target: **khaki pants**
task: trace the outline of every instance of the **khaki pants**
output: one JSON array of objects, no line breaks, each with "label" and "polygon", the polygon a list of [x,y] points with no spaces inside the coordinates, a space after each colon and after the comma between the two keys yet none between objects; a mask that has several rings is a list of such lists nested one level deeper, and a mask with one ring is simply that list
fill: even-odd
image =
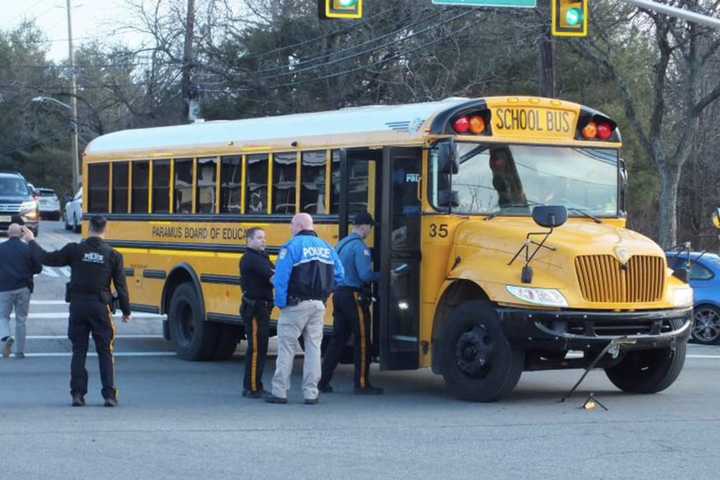
[{"label": "khaki pants", "polygon": [[321,376],[321,347],[325,309],[323,302],[316,300],[308,300],[281,310],[277,326],[278,353],[275,372],[272,382],[272,394],[277,397],[287,398],[296,350],[297,340],[302,334],[305,350],[303,369],[303,394],[305,399],[315,399],[318,395],[317,386]]}]

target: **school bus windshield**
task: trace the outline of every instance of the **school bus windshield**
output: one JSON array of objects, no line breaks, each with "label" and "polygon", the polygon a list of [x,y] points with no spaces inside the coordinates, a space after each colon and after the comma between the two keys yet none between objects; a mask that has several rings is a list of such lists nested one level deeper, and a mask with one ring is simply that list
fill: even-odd
[{"label": "school bus windshield", "polygon": [[587,215],[609,217],[618,215],[618,150],[609,149],[513,145],[492,145],[462,142],[456,144],[457,171],[453,174],[442,174],[438,168],[438,159],[433,155],[431,168],[434,206],[440,205],[437,199],[445,197],[442,192],[451,189],[453,193],[452,212],[467,214],[528,215],[534,205],[565,205],[571,217]]}]

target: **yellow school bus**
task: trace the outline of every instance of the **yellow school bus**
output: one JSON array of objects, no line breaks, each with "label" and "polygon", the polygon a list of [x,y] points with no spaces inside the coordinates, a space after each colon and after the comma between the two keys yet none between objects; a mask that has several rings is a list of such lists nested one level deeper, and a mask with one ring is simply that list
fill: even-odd
[{"label": "yellow school bus", "polygon": [[[85,211],[109,217],[108,241],[124,254],[133,310],[166,314],[165,333],[181,357],[194,360],[227,359],[243,335],[238,309],[241,296],[237,264],[245,250],[244,231],[259,226],[267,231],[271,255],[290,237],[289,220],[297,211],[313,214],[319,235],[333,245],[346,234],[354,213],[367,209],[379,223],[370,241],[376,268],[381,274],[373,310],[374,356],[385,370],[427,368],[443,376],[451,392],[464,400],[491,401],[511,393],[523,371],[602,367],[612,382],[624,391],[650,393],[669,387],[682,369],[691,322],[692,290],[669,270],[662,249],[648,238],[625,228],[624,198],[626,175],[620,155],[621,136],[613,119],[583,105],[553,99],[511,96],[474,99],[454,98],[429,103],[351,108],[325,112],[123,131],[98,137],[88,147],[84,157]],[[326,334],[332,333],[332,316],[328,313]]]}]

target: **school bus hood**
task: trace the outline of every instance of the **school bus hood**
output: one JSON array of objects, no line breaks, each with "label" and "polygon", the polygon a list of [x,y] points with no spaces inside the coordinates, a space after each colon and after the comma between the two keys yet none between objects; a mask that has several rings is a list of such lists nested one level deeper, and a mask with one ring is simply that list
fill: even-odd
[{"label": "school bus hood", "polygon": [[[556,266],[567,265],[568,261],[574,261],[575,257],[585,255],[608,255],[625,258],[635,255],[646,255],[664,257],[662,249],[650,239],[636,232],[605,223],[595,223],[589,219],[572,218],[564,225],[555,229],[544,244],[554,250],[543,248],[537,253],[533,262],[547,263]],[[545,232],[549,230],[538,226],[529,217],[497,217],[490,220],[478,219],[468,220],[459,225],[456,231],[454,242],[457,247],[470,247],[478,250],[477,254],[494,255],[506,256],[508,263],[512,257],[524,244],[527,234],[533,232]],[[537,242],[541,242],[545,235],[534,235],[530,238]],[[531,244],[531,253],[536,248]],[[522,257],[515,261],[522,261]]]},{"label": "school bus hood", "polygon": [[[597,224],[590,220],[572,218],[564,225],[554,230],[544,245],[550,248],[541,248],[531,263],[533,271],[532,287],[557,289],[563,293],[571,309],[646,309],[671,307],[668,287],[675,285],[664,260],[664,252],[653,241],[642,235],[606,222]],[[500,304],[521,304],[506,291],[506,285],[523,285],[521,274],[525,256],[522,252],[512,265],[508,264],[524,243],[528,232],[542,232],[548,230],[536,225],[531,218],[497,217],[488,221],[480,218],[463,221],[455,230],[453,252],[449,259],[448,278],[461,278],[475,282],[486,292],[490,299]],[[644,289],[648,286],[657,286],[652,295],[639,292],[648,300],[637,301],[612,297],[612,288],[594,299],[588,296],[597,281],[606,286],[611,284],[607,272],[620,267],[619,263],[641,265],[636,271],[644,276],[639,288]],[[590,283],[585,282],[585,292],[580,277],[591,278]],[[532,236],[533,241],[541,242],[544,235]],[[586,273],[593,271],[594,275],[579,275],[580,270]],[[530,254],[535,250],[536,245],[530,245]],[[607,257],[614,257],[617,261],[612,261]],[[642,256],[633,260],[633,256]]]}]

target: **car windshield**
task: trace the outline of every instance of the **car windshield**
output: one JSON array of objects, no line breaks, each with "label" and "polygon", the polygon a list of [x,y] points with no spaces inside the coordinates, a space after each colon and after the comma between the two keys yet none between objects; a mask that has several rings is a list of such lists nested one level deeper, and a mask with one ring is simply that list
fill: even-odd
[{"label": "car windshield", "polygon": [[23,179],[15,177],[0,177],[0,195],[7,196],[28,196],[28,188],[26,183]]},{"label": "car windshield", "polygon": [[471,214],[528,215],[534,205],[563,205],[568,208],[569,215],[618,216],[618,151],[611,149],[510,145],[490,145],[464,142],[457,145],[458,172],[451,175],[444,175],[438,172],[438,159],[434,158],[432,165],[433,202],[437,205],[443,189],[451,189],[455,192],[453,212]]},{"label": "car windshield", "polygon": [[51,197],[56,195],[54,191],[52,190],[45,189],[41,189],[39,190],[40,196],[47,197]]}]

